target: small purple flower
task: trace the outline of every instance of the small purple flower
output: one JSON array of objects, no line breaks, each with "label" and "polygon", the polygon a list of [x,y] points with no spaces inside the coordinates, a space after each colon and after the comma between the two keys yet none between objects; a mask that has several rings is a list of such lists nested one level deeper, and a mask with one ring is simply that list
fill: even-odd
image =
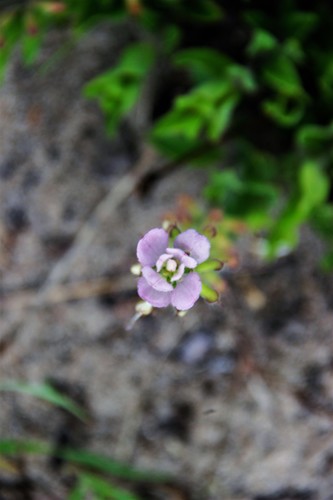
[{"label": "small purple flower", "polygon": [[201,263],[208,259],[210,250],[210,244],[207,238],[193,229],[189,229],[181,233],[175,238],[173,247],[168,247],[169,235],[164,229],[156,228],[149,231],[139,242],[137,246],[137,256],[142,268],[142,275],[138,281],[138,293],[141,298],[153,306],[159,308],[166,307],[170,304],[180,311],[189,310],[199,298],[202,286],[199,274],[193,270]]}]

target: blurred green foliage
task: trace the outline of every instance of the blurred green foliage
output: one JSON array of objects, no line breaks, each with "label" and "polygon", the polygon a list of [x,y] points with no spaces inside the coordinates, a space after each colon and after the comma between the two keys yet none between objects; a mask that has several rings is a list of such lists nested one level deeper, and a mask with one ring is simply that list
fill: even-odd
[{"label": "blurred green foliage", "polygon": [[16,392],[36,397],[61,408],[72,414],[84,422],[87,422],[87,417],[84,411],[69,398],[58,392],[53,386],[48,383],[31,384],[19,381],[9,380],[8,381],[0,383],[0,392]]},{"label": "blurred green foliage", "polygon": [[330,25],[333,13],[333,4],[328,0],[321,0],[315,3],[292,0],[273,2],[238,0],[229,3],[210,0],[64,0],[20,2],[1,13],[0,67],[5,68],[12,49],[19,42],[26,62],[30,64],[35,60],[44,34],[54,24],[66,24],[77,37],[100,21],[125,22],[124,26],[137,26],[137,40],[130,42],[120,57],[117,65],[88,83],[83,91],[87,97],[96,99],[105,113],[107,128],[112,133],[140,98],[143,86],[151,74],[159,75],[150,130],[146,131],[147,136],[163,154],[175,159],[191,156],[192,162],[210,169],[210,179],[203,192],[210,203],[245,221],[252,230],[259,231],[266,237],[266,255],[271,258],[297,244],[300,226],[308,222],[329,242],[325,268],[333,267],[333,218],[332,195],[333,125],[333,31]]},{"label": "blurred green foliage", "polygon": [[[58,459],[65,464],[70,465],[73,477],[71,490],[66,498],[70,500],[84,500],[89,497],[98,500],[140,500],[140,497],[133,493],[128,488],[118,487],[117,482],[121,481],[133,487],[136,483],[157,484],[162,484],[172,481],[172,477],[168,474],[138,469],[129,465],[106,456],[81,449],[73,448],[69,446],[60,446],[52,441],[47,442],[13,439],[0,439],[0,471],[9,472],[15,476],[22,473],[21,467],[16,466],[14,459],[18,457],[22,459],[23,455],[43,455],[49,459]],[[7,381],[0,384],[0,391],[9,391],[36,397],[50,404],[61,408],[87,424],[87,414],[72,399],[60,392],[47,382],[33,383],[18,381]]]},{"label": "blurred green foliage", "polygon": [[20,473],[20,468],[15,466],[15,458],[30,455],[37,455],[60,459],[69,466],[72,474],[72,481],[74,485],[66,498],[70,500],[85,500],[90,497],[96,500],[139,500],[143,498],[131,492],[129,488],[120,487],[116,484],[120,481],[132,486],[142,483],[147,484],[163,484],[172,481],[172,477],[167,474],[163,474],[152,471],[142,470],[112,459],[106,456],[85,451],[81,449],[65,448],[60,448],[43,441],[38,441],[7,439],[1,439],[0,444],[0,469],[15,474]]},{"label": "blurred green foliage", "polygon": [[151,45],[144,43],[136,43],[129,46],[123,53],[118,65],[114,68],[98,76],[85,86],[84,93],[86,97],[96,99],[99,103],[106,116],[106,125],[109,132],[113,134],[122,117],[128,113],[140,97],[140,91],[143,83],[154,61],[154,51]]}]

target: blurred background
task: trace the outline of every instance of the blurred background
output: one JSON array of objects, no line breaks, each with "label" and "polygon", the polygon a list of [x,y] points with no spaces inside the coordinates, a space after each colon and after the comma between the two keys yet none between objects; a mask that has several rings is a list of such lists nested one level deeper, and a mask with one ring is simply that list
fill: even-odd
[{"label": "blurred background", "polygon": [[[85,0],[39,1],[0,1],[0,500],[333,500],[333,221],[332,190],[333,128],[333,39],[331,2],[236,0]],[[207,277],[220,299],[212,304],[201,299],[182,319],[170,309],[157,310],[128,328],[137,303],[136,280],[129,270],[136,261],[136,244],[143,234],[167,220],[210,236],[213,256],[226,262],[222,271]]]}]

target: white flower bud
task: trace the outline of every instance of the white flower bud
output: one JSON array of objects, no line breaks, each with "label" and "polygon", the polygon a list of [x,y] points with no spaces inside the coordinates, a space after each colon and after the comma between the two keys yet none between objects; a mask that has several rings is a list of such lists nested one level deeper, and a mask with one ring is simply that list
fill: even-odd
[{"label": "white flower bud", "polygon": [[140,276],[141,274],[142,268],[140,264],[135,264],[131,266],[130,270],[132,274],[136,276]]}]

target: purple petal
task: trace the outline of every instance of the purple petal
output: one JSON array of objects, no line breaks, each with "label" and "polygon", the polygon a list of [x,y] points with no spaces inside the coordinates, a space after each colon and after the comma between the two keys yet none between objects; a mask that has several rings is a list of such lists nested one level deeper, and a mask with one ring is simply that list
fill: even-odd
[{"label": "purple petal", "polygon": [[142,274],[145,279],[150,286],[157,291],[164,292],[172,291],[173,290],[173,286],[164,278],[150,267],[147,266],[142,269]]},{"label": "purple petal", "polygon": [[198,263],[204,262],[209,256],[210,248],[210,243],[208,239],[193,229],[189,229],[184,232],[178,235],[175,240],[174,245],[176,248],[180,248],[186,252],[188,252],[196,261]]},{"label": "purple petal", "polygon": [[195,272],[192,272],[186,276],[181,282],[177,284],[176,288],[171,293],[171,304],[179,310],[186,310],[190,309],[199,298],[202,286],[199,275]]},{"label": "purple petal", "polygon": [[185,254],[184,254],[182,258],[181,257],[181,261],[185,266],[186,267],[190,269],[194,269],[197,265],[197,261],[193,258]]},{"label": "purple petal", "polygon": [[184,255],[184,251],[177,248],[167,248],[166,252],[172,256],[178,259],[179,260],[181,260]]},{"label": "purple petal", "polygon": [[147,232],[143,238],[139,240],[137,247],[137,256],[139,261],[142,266],[154,266],[161,254],[165,253],[168,243],[168,233],[164,229],[156,228]]},{"label": "purple petal", "polygon": [[167,254],[161,254],[156,263],[156,269],[159,273],[162,268],[164,263],[168,260],[172,258],[172,256]]},{"label": "purple petal", "polygon": [[181,263],[177,271],[173,276],[171,279],[172,282],[177,281],[183,276],[185,269],[185,264]]},{"label": "purple petal", "polygon": [[146,301],[155,307],[159,308],[166,307],[170,304],[171,292],[164,292],[158,291],[152,288],[142,276],[138,281],[138,294],[140,298]]}]

